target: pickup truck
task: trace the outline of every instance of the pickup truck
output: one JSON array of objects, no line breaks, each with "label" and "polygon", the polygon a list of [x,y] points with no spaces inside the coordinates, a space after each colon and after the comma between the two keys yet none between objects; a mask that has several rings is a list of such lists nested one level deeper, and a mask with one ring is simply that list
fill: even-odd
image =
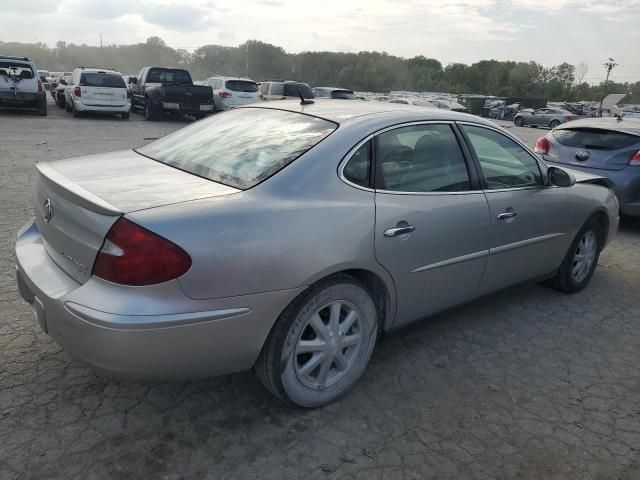
[{"label": "pickup truck", "polygon": [[182,114],[192,114],[198,119],[214,112],[212,89],[208,86],[194,85],[191,77],[188,71],[183,69],[156,67],[144,67],[137,77],[130,77],[129,81],[133,95],[132,110],[140,109],[144,110],[146,119],[153,121],[162,119],[166,113],[171,112]]}]

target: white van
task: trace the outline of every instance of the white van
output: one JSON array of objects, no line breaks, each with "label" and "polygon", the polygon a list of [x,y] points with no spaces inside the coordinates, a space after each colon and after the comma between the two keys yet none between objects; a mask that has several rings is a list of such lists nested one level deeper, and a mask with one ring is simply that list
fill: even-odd
[{"label": "white van", "polygon": [[81,67],[74,70],[72,75],[70,84],[65,87],[65,107],[68,112],[73,112],[75,118],[85,112],[100,112],[119,113],[123,119],[129,119],[132,95],[121,73],[113,70]]}]

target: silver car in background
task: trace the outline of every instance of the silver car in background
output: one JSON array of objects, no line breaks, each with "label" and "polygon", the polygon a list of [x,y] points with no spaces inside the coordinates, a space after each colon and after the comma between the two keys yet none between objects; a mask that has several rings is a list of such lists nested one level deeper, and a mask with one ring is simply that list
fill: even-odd
[{"label": "silver car in background", "polygon": [[542,108],[537,110],[529,109],[522,110],[515,115],[513,121],[515,125],[520,127],[528,125],[533,126],[547,126],[552,129],[566,122],[578,119],[580,117],[567,110],[556,108]]},{"label": "silver car in background", "polygon": [[381,332],[393,330],[442,310],[523,281],[547,280],[554,288],[571,293],[585,288],[594,272],[600,253],[618,227],[618,204],[607,179],[547,166],[519,140],[487,120],[454,112],[381,103],[327,100],[318,103],[287,101],[234,109],[191,125],[139,149],[37,164],[35,218],[21,229],[16,242],[17,276],[20,293],[31,305],[42,328],[70,352],[102,371],[145,378],[188,377],[224,374],[254,368],[264,385],[280,399],[304,407],[320,407],[346,394],[364,372]]},{"label": "silver car in background", "polygon": [[613,188],[617,196],[622,214],[640,218],[640,119],[624,118],[619,120],[611,118],[594,118],[579,120],[560,126],[537,141],[536,150],[549,164],[567,167],[584,172],[609,178],[614,184]]}]

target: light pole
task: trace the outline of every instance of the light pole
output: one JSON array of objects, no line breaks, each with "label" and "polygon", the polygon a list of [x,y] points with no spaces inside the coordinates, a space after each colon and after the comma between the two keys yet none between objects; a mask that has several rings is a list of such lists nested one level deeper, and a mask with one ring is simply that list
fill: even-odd
[{"label": "light pole", "polygon": [[602,117],[602,108],[604,97],[606,97],[607,86],[610,74],[613,68],[618,65],[613,58],[609,58],[609,61],[604,64],[605,68],[607,69],[607,73],[606,78],[604,84],[604,95],[601,100],[600,105],[599,112],[599,116]]}]

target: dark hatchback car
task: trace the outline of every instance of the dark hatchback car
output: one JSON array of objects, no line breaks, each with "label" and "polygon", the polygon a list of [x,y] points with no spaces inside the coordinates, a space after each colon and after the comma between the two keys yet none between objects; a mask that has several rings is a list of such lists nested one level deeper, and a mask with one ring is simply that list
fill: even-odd
[{"label": "dark hatchback car", "polygon": [[552,165],[567,166],[573,169],[609,178],[614,184],[614,189],[619,201],[621,214],[640,218],[640,119],[624,119],[612,118],[592,118],[573,121],[559,126],[537,141],[535,151],[541,154],[546,163]]}]

